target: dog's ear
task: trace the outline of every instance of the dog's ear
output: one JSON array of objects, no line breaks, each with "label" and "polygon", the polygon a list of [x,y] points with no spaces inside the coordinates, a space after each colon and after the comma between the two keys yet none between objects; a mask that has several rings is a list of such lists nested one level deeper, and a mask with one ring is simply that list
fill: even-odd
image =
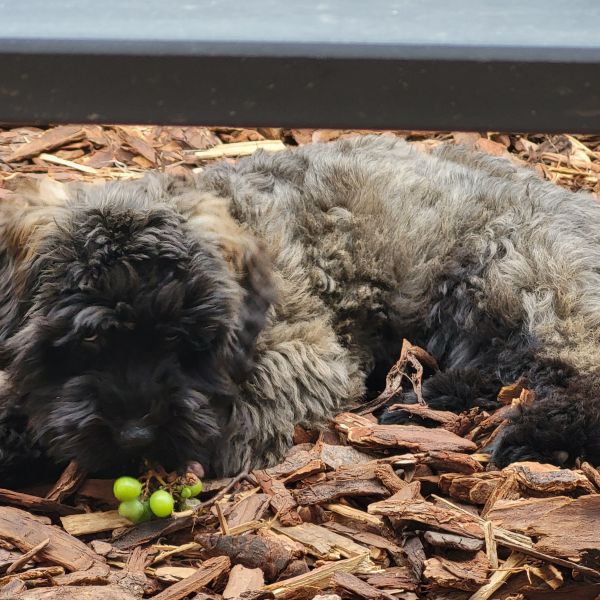
[{"label": "dog's ear", "polygon": [[266,251],[257,240],[251,238],[242,240],[237,249],[239,253],[238,268],[243,295],[237,323],[230,344],[230,362],[234,378],[243,378],[252,367],[256,341],[266,322],[268,310],[275,299],[275,288],[273,280],[272,266]]},{"label": "dog's ear", "polygon": [[18,194],[15,200],[5,204],[0,211],[0,362],[6,362],[3,342],[14,334],[19,328],[25,315],[30,309],[36,286],[39,284],[42,267],[39,255],[45,251],[46,240],[55,234],[58,228],[58,223],[63,217],[65,196],[62,201],[57,193],[49,194],[47,201],[40,195],[46,188],[41,185],[34,190],[30,189]]},{"label": "dog's ear", "polygon": [[227,359],[232,375],[237,379],[242,379],[252,365],[254,351],[257,339],[266,322],[268,310],[275,299],[275,288],[271,260],[264,246],[253,233],[245,228],[230,215],[228,200],[209,194],[195,192],[186,199],[182,197],[179,207],[188,220],[188,226],[195,236],[214,245],[225,260],[239,288],[239,294],[236,321],[233,326],[227,345]]}]

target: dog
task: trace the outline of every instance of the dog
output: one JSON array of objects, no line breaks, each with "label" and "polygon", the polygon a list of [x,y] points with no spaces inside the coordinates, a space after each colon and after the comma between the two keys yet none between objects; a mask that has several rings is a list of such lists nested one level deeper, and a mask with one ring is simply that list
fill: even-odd
[{"label": "dog", "polygon": [[[600,205],[591,195],[566,191],[513,162],[449,145],[422,154],[394,137],[367,136],[273,153],[257,153],[234,164],[218,163],[195,175],[150,174],[141,180],[45,189],[2,207],[0,217],[0,366],[3,371],[0,429],[0,468],[5,479],[31,462],[61,464],[73,459],[89,471],[127,468],[143,458],[175,469],[195,460],[216,477],[277,463],[291,445],[295,423],[316,428],[364,398],[370,374],[394,362],[404,337],[428,350],[441,368],[423,382],[422,396],[431,408],[458,412],[476,407],[496,409],[500,387],[522,378],[536,400],[517,407],[491,449],[497,466],[524,459],[568,465],[579,458],[600,463]],[[384,423],[404,422],[404,412],[385,410],[379,419]],[[400,402],[417,401],[407,389]]]}]

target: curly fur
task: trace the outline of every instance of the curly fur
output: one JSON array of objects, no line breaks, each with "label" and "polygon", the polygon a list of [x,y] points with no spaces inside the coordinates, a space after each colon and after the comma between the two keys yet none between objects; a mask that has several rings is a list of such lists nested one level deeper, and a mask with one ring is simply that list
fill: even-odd
[{"label": "curly fur", "polygon": [[[153,175],[136,182],[79,186],[56,199],[42,193],[22,205],[2,208],[0,251],[0,358],[9,380],[3,397],[4,430],[0,429],[0,451],[4,466],[16,464],[15,437],[30,436],[32,453],[42,450],[55,462],[76,458],[90,470],[124,465],[143,456],[177,466],[197,459],[219,476],[277,461],[291,442],[294,424],[322,424],[337,411],[363,396],[368,373],[395,358],[404,337],[429,349],[443,369],[425,381],[422,394],[432,407],[457,411],[476,406],[494,408],[499,387],[526,375],[537,401],[519,410],[493,448],[497,464],[523,459],[571,463],[577,456],[600,463],[600,207],[591,195],[570,193],[507,161],[447,145],[425,155],[390,137],[364,137],[274,154],[259,153],[236,164],[217,164],[192,179]],[[17,416],[29,424],[25,433],[7,424]],[[403,413],[385,412],[382,422],[401,422]]]}]

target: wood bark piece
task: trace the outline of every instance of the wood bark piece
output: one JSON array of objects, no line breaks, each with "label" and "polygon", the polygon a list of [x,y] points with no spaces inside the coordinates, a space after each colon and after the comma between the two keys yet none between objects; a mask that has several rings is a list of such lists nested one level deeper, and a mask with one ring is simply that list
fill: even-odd
[{"label": "wood bark piece", "polygon": [[420,581],[423,573],[426,557],[423,545],[419,537],[413,534],[412,536],[407,537],[404,541],[403,549],[406,557],[406,560],[416,581]]},{"label": "wood bark piece", "polygon": [[75,515],[61,517],[61,522],[65,530],[70,534],[74,536],[79,536],[106,531],[113,530],[122,527],[132,527],[131,521],[123,517],[116,511],[106,511],[104,512],[86,513]]},{"label": "wood bark piece", "polygon": [[13,600],[115,600],[139,600],[139,598],[131,594],[118,586],[114,585],[102,586],[64,586],[58,587],[40,588],[28,590],[14,597]]},{"label": "wood bark piece", "polygon": [[398,499],[409,500],[422,500],[424,499],[421,493],[421,485],[420,481],[413,481],[404,488],[395,494],[394,497]]},{"label": "wood bark piece", "polygon": [[291,527],[283,527],[276,524],[273,527],[274,530],[304,545],[310,553],[318,557],[328,560],[336,560],[342,557],[349,558],[353,556],[368,554],[368,548],[357,543],[324,527],[310,523],[303,523],[302,525]]},{"label": "wood bark piece", "polygon": [[533,574],[540,579],[553,590],[559,589],[564,584],[564,578],[560,570],[555,567],[551,564],[543,564],[539,566],[529,566],[529,573]]},{"label": "wood bark piece", "polygon": [[39,567],[33,568],[0,578],[0,586],[6,585],[16,578],[22,581],[31,582],[41,580],[48,580],[49,577],[56,577],[64,574],[64,568],[60,566],[48,566],[44,567]]},{"label": "wood bark piece", "polygon": [[42,135],[25,144],[21,144],[12,154],[5,158],[5,162],[16,162],[36,156],[42,153],[67,144],[67,143],[84,138],[84,133],[83,128],[78,125],[65,125],[46,130]]},{"label": "wood bark piece", "polygon": [[250,591],[255,591],[261,588],[265,585],[263,571],[259,568],[249,569],[241,565],[234,565],[230,572],[228,581],[223,594],[223,598],[227,600],[239,597],[244,593]]},{"label": "wood bark piece", "polygon": [[445,473],[440,476],[439,485],[441,491],[455,499],[465,502],[481,505],[485,504],[494,490],[506,480],[507,476],[499,472],[485,472],[481,473],[474,473],[470,475],[459,473]]},{"label": "wood bark piece", "polygon": [[331,586],[340,589],[353,595],[353,597],[359,597],[368,600],[395,600],[394,596],[376,588],[360,579],[353,574],[341,571],[334,574],[331,581]]},{"label": "wood bark piece", "polygon": [[521,498],[521,487],[514,472],[506,475],[505,480],[498,485],[489,495],[481,512],[481,516],[485,518],[491,508],[495,505],[498,500],[515,500]]},{"label": "wood bark piece", "polygon": [[275,580],[279,575],[296,556],[283,544],[272,539],[266,539],[255,534],[248,534],[241,536],[224,536],[216,534],[197,534],[194,540],[204,548],[203,554],[210,557],[227,556],[233,564],[240,564],[248,568],[263,568],[266,579]]},{"label": "wood bark piece", "polygon": [[125,126],[118,126],[116,129],[119,133],[121,137],[128,146],[141,156],[148,160],[152,165],[156,165],[156,152],[150,143],[140,135],[140,133],[135,127]]},{"label": "wood bark piece", "polygon": [[192,516],[186,517],[174,517],[162,519],[151,520],[123,530],[121,534],[113,540],[113,546],[120,550],[127,550],[148,542],[152,540],[192,526],[194,522]]},{"label": "wood bark piece", "polygon": [[46,495],[46,499],[57,502],[62,502],[67,498],[77,491],[78,487],[82,484],[86,476],[86,472],[81,469],[75,461],[71,461],[52,488]]},{"label": "wood bark piece", "polygon": [[38,555],[49,562],[60,565],[71,571],[86,570],[96,563],[105,561],[87,546],[58,527],[43,523],[24,511],[10,507],[0,507],[0,538],[7,540],[22,551],[27,552],[49,537],[50,542]]},{"label": "wood bark piece", "polygon": [[392,557],[395,564],[405,564],[404,558],[405,554],[402,548],[389,539],[374,533],[366,531],[344,531],[336,528],[336,523],[328,524],[332,529],[347,537],[351,537],[353,540],[369,547],[372,554],[374,549],[385,550]]},{"label": "wood bark piece", "polygon": [[58,575],[53,578],[55,584],[61,586],[88,585],[105,585],[110,583],[109,579],[111,572],[110,568],[108,564],[98,564],[85,571],[79,571]]},{"label": "wood bark piece", "polygon": [[118,507],[119,501],[114,497],[113,490],[114,480],[100,479],[85,479],[77,491],[76,499],[80,497],[94,500],[108,507],[114,508]]},{"label": "wood bark piece", "polygon": [[405,566],[397,566],[388,568],[378,573],[374,573],[367,578],[367,583],[377,588],[408,591],[416,591],[418,587],[418,583],[415,579],[409,568]]},{"label": "wood bark piece", "polygon": [[[533,547],[533,543],[530,537],[505,529],[498,527],[494,527],[494,536],[497,541],[504,543],[505,540],[510,542],[519,544],[523,547]],[[473,518],[482,526],[482,532],[486,520],[460,507],[453,504],[449,501],[434,494],[432,494],[432,498],[442,506],[446,506],[452,511],[458,514]]]},{"label": "wood bark piece", "polygon": [[467,537],[447,533],[443,533],[431,531],[426,531],[423,537],[427,543],[435,547],[472,552],[480,551],[483,548],[484,544],[483,540]]},{"label": "wood bark piece", "polygon": [[404,520],[415,521],[436,529],[470,537],[483,538],[482,528],[475,516],[458,513],[423,500],[408,500],[399,498],[395,495],[388,499],[369,505],[368,512],[372,514],[389,516]]},{"label": "wood bark piece", "polygon": [[5,585],[1,587],[0,592],[0,600],[15,600],[18,596],[18,595],[26,590],[26,586],[25,583],[18,579],[14,579]]},{"label": "wood bark piece", "polygon": [[183,567],[170,565],[158,567],[154,570],[154,576],[164,582],[172,583],[180,581],[191,576],[196,572],[196,568],[192,567]]},{"label": "wood bark piece", "polygon": [[594,467],[589,463],[585,462],[581,464],[581,471],[585,474],[588,479],[595,487],[596,491],[600,491],[600,472]]},{"label": "wood bark piece", "polygon": [[216,579],[229,569],[231,563],[229,559],[224,556],[210,558],[202,564],[194,574],[169,587],[154,597],[154,600],[180,600],[192,593],[207,585]]},{"label": "wood bark piece", "polygon": [[383,526],[383,520],[377,516],[344,504],[323,504],[323,508],[341,516],[358,522],[363,523],[379,528]]},{"label": "wood bark piece", "polygon": [[385,425],[373,424],[364,418],[364,423],[360,426],[349,424],[357,421],[357,415],[351,415],[351,420],[346,416],[350,413],[343,413],[334,419],[337,429],[346,435],[349,442],[362,447],[403,449],[415,452],[441,451],[464,452],[474,452],[477,448],[476,444],[444,429],[437,428],[433,429],[412,425]]},{"label": "wood bark piece", "polygon": [[314,453],[302,450],[288,455],[283,462],[273,467],[264,470],[263,472],[269,477],[283,480],[288,483],[299,480],[316,473],[324,471],[325,465],[319,456]]},{"label": "wood bark piece", "polygon": [[309,589],[314,588],[321,589],[328,586],[333,575],[338,571],[353,572],[357,570],[360,566],[368,557],[368,552],[367,554],[333,562],[319,567],[305,574],[265,586],[264,590],[272,592],[275,598],[282,598],[288,596],[293,595],[296,590],[307,588]]},{"label": "wood bark piece", "polygon": [[462,473],[469,474],[483,471],[483,466],[471,456],[466,454],[446,451],[430,451],[422,462],[437,470],[450,471],[454,473]]},{"label": "wood bark piece", "polygon": [[297,503],[301,505],[314,505],[326,503],[331,503],[343,497],[388,496],[390,493],[388,489],[380,480],[375,478],[372,471],[366,471],[363,477],[355,475],[350,479],[337,479],[320,482],[294,491],[294,496]]},{"label": "wood bark piece", "polygon": [[426,580],[438,586],[436,587],[457,589],[465,591],[474,591],[478,589],[488,582],[488,573],[490,570],[490,564],[485,554],[479,550],[472,559],[463,561],[451,560],[441,556],[434,556],[425,561],[425,565],[424,576]]},{"label": "wood bark piece", "polygon": [[285,487],[284,483],[273,477],[264,471],[255,471],[253,473],[264,492],[271,497],[271,505],[275,510],[281,522],[287,525],[296,525],[302,523],[302,520],[296,509],[298,504],[289,490]]},{"label": "wood bark piece", "polygon": [[355,465],[372,461],[372,457],[350,446],[331,445],[324,443],[319,446],[320,458],[324,464],[331,469],[336,469],[341,466],[346,465]]},{"label": "wood bark piece", "polygon": [[374,470],[375,477],[388,489],[391,494],[394,494],[408,486],[408,483],[401,479],[397,475],[389,464],[379,464]]},{"label": "wood bark piece", "polygon": [[117,584],[122,588],[126,589],[134,595],[141,597],[147,588],[149,581],[146,575],[145,570],[151,560],[150,554],[153,551],[149,548],[143,548],[140,546],[135,548],[128,559],[124,569],[121,571],[111,572],[110,577],[110,581]]},{"label": "wood bark piece", "polygon": [[82,509],[69,506],[53,500],[6,489],[0,489],[0,502],[11,505],[14,505],[24,510],[61,515],[73,515],[83,513]]},{"label": "wood bark piece", "polygon": [[515,463],[505,468],[502,472],[514,474],[520,485],[529,492],[539,495],[563,495],[572,493],[589,494],[597,493],[595,489],[584,474],[567,469],[562,469],[549,465],[541,465],[537,463]]},{"label": "wood bark piece", "polygon": [[270,528],[258,530],[257,535],[263,539],[274,541],[288,549],[292,556],[298,558],[302,558],[306,555],[307,551],[306,547],[302,544],[285,535],[281,534]]},{"label": "wood bark piece", "polygon": [[504,584],[513,574],[515,570],[525,564],[526,560],[525,556],[517,552],[512,552],[509,557],[502,565],[502,569],[494,572],[487,583],[476,591],[468,600],[489,600]]},{"label": "wood bark piece", "polygon": [[487,515],[488,519],[501,527],[536,537],[537,541],[534,548],[542,552],[563,557],[576,562],[585,551],[600,550],[600,495],[594,494],[573,499],[567,497],[539,498],[513,501],[499,500]]}]

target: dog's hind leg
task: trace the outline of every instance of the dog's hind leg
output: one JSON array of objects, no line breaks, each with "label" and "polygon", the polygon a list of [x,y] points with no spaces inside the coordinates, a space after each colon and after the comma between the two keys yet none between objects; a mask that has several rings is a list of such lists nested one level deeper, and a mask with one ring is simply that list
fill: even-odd
[{"label": "dog's hind leg", "polygon": [[596,465],[600,464],[600,376],[586,374],[574,374],[562,385],[548,385],[542,380],[528,382],[536,396],[530,404],[515,406],[510,421],[488,449],[493,455],[493,461],[500,467],[516,461],[533,460],[561,465],[573,465],[576,459],[581,458]]}]

